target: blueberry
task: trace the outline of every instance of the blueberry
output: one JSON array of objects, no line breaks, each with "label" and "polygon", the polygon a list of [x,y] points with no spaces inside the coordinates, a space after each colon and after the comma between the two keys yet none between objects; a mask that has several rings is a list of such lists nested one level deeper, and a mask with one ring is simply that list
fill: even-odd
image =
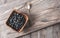
[{"label": "blueberry", "polygon": [[18,29],[18,24],[15,24],[15,28]]},{"label": "blueberry", "polygon": [[17,29],[22,28],[23,24],[24,26],[25,20],[25,19],[23,15],[21,14],[19,14],[15,12],[13,13],[12,14],[10,17],[8,21],[11,27],[15,29],[15,30],[19,30]]}]

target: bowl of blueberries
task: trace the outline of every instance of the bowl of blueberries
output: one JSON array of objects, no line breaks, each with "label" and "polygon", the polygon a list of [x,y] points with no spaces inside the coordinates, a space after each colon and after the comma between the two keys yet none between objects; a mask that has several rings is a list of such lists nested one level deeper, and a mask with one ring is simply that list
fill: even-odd
[{"label": "bowl of blueberries", "polygon": [[7,21],[6,20],[6,24],[14,30],[20,32],[23,30],[26,25],[28,21],[28,15],[22,12],[20,12],[17,10],[13,10],[13,11],[10,15]]}]

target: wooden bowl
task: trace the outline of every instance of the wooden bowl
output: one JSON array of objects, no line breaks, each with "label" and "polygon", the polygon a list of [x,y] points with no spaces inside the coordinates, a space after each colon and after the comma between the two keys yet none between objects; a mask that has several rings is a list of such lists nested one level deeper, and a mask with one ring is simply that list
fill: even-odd
[{"label": "wooden bowl", "polygon": [[[29,20],[28,15],[18,10],[13,10],[13,11],[10,16],[6,22],[7,26],[11,27],[13,30],[20,32],[23,30],[26,25],[28,21]],[[14,16],[15,13],[16,16]],[[18,16],[19,14],[20,16],[21,17]],[[19,17],[19,18],[18,19],[18,17]]]}]

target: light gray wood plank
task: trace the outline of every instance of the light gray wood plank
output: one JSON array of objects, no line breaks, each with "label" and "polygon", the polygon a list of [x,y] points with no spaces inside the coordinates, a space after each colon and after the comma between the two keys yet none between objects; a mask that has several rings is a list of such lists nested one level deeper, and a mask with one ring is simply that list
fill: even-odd
[{"label": "light gray wood plank", "polygon": [[23,38],[30,38],[30,33],[29,35],[23,36]]},{"label": "light gray wood plank", "polygon": [[42,29],[41,31],[40,29],[40,35],[41,37],[39,38],[46,38],[46,31],[47,33],[46,29]]},{"label": "light gray wood plank", "polygon": [[38,32],[35,32],[31,34],[31,38],[38,38]]},{"label": "light gray wood plank", "polygon": [[15,37],[18,38],[24,38],[22,37]]},{"label": "light gray wood plank", "polygon": [[60,24],[55,24],[57,25],[53,26],[53,38],[59,38],[59,35],[60,31],[59,29],[60,27],[59,28]]},{"label": "light gray wood plank", "polygon": [[38,38],[41,38],[41,33],[42,32],[38,31]]},{"label": "light gray wood plank", "polygon": [[49,27],[47,27],[46,30],[47,31],[46,34],[46,38],[53,38],[53,26]]},{"label": "light gray wood plank", "polygon": [[60,23],[58,26],[58,38],[60,38]]}]

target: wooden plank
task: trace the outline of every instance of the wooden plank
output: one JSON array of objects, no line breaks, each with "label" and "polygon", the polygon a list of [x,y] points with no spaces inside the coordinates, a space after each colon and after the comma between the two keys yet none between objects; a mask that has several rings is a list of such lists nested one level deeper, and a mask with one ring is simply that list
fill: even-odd
[{"label": "wooden plank", "polygon": [[22,37],[15,37],[18,38],[24,38]]},{"label": "wooden plank", "polygon": [[38,32],[35,32],[31,34],[31,38],[38,38]]},{"label": "wooden plank", "polygon": [[[31,38],[60,38],[60,23],[57,24],[54,24],[54,26],[52,26],[40,30],[35,32],[31,33]],[[25,36],[28,36],[28,35],[23,36],[25,38]],[[30,34],[29,34],[30,35]],[[26,37],[27,38],[27,37]]]},{"label": "wooden plank", "polygon": [[41,33],[42,32],[38,31],[38,38],[41,38]]},{"label": "wooden plank", "polygon": [[53,38],[53,34],[52,36],[53,32],[53,26],[49,27],[47,27],[46,30],[47,31],[46,34],[46,38]]},{"label": "wooden plank", "polygon": [[40,35],[41,37],[39,38],[46,38],[46,29],[42,29],[41,31],[40,29]]},{"label": "wooden plank", "polygon": [[53,38],[59,38],[60,37],[59,33],[60,33],[59,27],[60,29],[59,25],[60,27],[60,24],[55,24],[57,25],[53,26]]},{"label": "wooden plank", "polygon": [[30,33],[29,35],[23,36],[23,38],[30,38]]},{"label": "wooden plank", "polygon": [[29,35],[18,37],[15,38],[31,38],[30,33]]},{"label": "wooden plank", "polygon": [[[1,19],[0,19],[0,24],[2,26],[1,28],[3,32],[5,33],[5,32],[8,32],[6,34],[10,38],[12,36],[12,38],[18,37],[17,36],[22,36],[22,35],[25,35],[27,34],[52,25],[58,22],[60,22],[60,17],[59,16],[60,16],[60,7],[56,8],[56,6],[59,6],[59,2],[60,2],[59,0],[45,0],[40,2],[39,0],[36,2],[32,4],[32,7],[30,11],[31,11],[31,17],[32,18],[31,21],[32,21],[32,27],[29,28],[26,28],[26,30],[25,30],[26,32],[21,32],[21,33],[19,33],[12,30],[12,29],[8,28],[5,23],[9,16],[10,14],[9,12],[4,12],[17,6],[23,5],[25,2],[29,0],[24,0],[24,2],[21,0],[20,2],[19,1],[15,1],[15,2],[9,3],[7,5],[5,4],[0,6],[0,15],[1,17],[0,17]],[[48,32],[49,30],[46,31],[46,29],[43,30],[41,31],[41,35],[40,34],[41,38],[48,38],[48,34],[50,34],[51,35],[50,33],[51,33],[52,30],[51,28],[49,28],[51,30],[50,32]],[[35,34],[36,33],[32,34],[32,37],[35,36],[38,38],[39,36],[36,36],[36,34],[39,35],[38,33]],[[28,12],[26,12],[26,10],[28,11],[27,9],[24,8],[24,9],[20,9],[25,12],[28,13]],[[46,34],[47,34],[47,37],[46,37]],[[55,5],[56,3],[57,5]],[[35,1],[35,0],[32,0]],[[23,3],[23,4],[20,3]],[[52,38],[52,35],[51,38]],[[46,9],[48,9],[46,10]],[[6,16],[6,15],[8,15]],[[60,33],[58,32],[58,33]],[[52,8],[51,7],[52,7]],[[3,11],[2,11],[3,10]],[[2,15],[1,14],[2,14]],[[2,25],[3,25],[3,26]],[[2,28],[3,28],[3,29]],[[26,30],[27,30],[27,31]],[[9,33],[10,33],[10,34]],[[9,34],[9,35],[8,34]],[[58,34],[59,35],[59,34]],[[35,37],[34,37],[35,38]]]},{"label": "wooden plank", "polygon": [[58,26],[58,38],[60,38],[60,23]]}]

